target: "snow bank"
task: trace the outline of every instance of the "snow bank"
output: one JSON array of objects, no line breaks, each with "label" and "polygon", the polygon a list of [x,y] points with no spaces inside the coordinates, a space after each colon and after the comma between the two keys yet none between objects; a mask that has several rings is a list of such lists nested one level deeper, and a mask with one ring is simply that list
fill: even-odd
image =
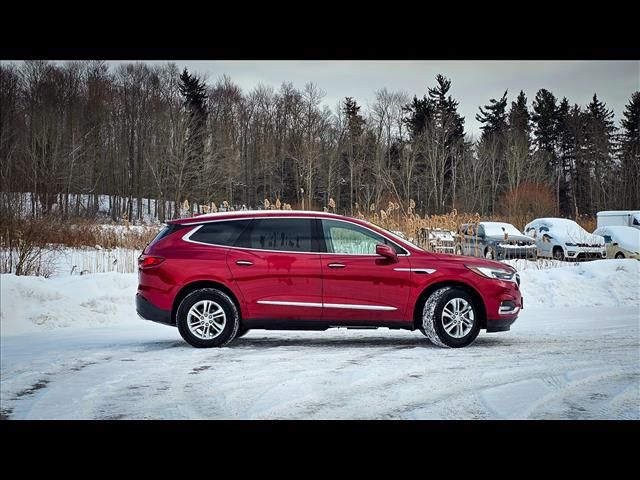
[{"label": "snow bank", "polygon": [[[36,277],[18,277],[7,274],[0,276],[1,290],[0,329],[1,335],[13,335],[61,327],[84,327],[105,326],[140,322],[135,311],[135,294],[137,283],[137,274],[110,272],[97,274],[67,276],[47,279]],[[640,262],[628,259],[620,260],[604,260],[541,270],[530,268],[520,271],[522,292],[524,296],[526,311],[540,307],[640,306]]]},{"label": "snow bank", "polygon": [[635,305],[640,307],[640,261],[628,259],[620,260],[608,259],[582,263],[571,266],[538,270],[534,269],[525,269],[520,271],[522,293],[525,299],[525,308],[533,308],[537,306],[554,307],[574,307]]},{"label": "snow bank", "polygon": [[125,274],[114,272],[106,273],[45,279],[41,277],[17,276],[9,274],[0,275],[0,332],[1,336],[27,333],[61,327],[83,327],[104,326],[138,321],[135,309],[135,294],[137,286],[137,274]]}]

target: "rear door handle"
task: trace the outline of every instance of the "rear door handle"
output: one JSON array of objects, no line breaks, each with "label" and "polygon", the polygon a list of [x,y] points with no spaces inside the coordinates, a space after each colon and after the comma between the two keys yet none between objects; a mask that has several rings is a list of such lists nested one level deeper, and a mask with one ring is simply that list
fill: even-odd
[{"label": "rear door handle", "polygon": [[332,268],[338,268],[336,269],[344,268],[345,266],[344,264],[338,263],[331,263],[327,265],[329,266],[327,267]]},{"label": "rear door handle", "polygon": [[240,266],[252,266],[253,264],[253,262],[244,260],[237,260],[235,263]]}]

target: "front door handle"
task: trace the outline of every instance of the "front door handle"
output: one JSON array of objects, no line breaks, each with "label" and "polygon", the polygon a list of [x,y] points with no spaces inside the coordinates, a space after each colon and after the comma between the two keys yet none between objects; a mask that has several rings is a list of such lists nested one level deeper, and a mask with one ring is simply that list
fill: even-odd
[{"label": "front door handle", "polygon": [[237,260],[235,263],[240,266],[252,266],[253,264],[253,262],[244,260]]},{"label": "front door handle", "polygon": [[327,267],[332,268],[338,268],[336,269],[344,268],[345,266],[344,264],[338,263],[331,263],[327,265],[329,266]]}]

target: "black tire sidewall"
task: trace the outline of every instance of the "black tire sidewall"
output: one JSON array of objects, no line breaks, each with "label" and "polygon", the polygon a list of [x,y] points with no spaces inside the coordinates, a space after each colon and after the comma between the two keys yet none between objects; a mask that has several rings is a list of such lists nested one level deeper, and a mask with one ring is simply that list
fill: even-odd
[{"label": "black tire sidewall", "polygon": [[235,338],[239,338],[242,337],[247,334],[250,330],[251,329],[245,328],[240,326],[236,334]]},{"label": "black tire sidewall", "polygon": [[[474,300],[469,293],[462,289],[453,287],[443,295],[436,306],[434,313],[435,318],[433,320],[435,330],[440,340],[448,346],[454,348],[464,347],[472,343],[477,337],[480,331],[480,320],[478,308]],[[453,298],[461,298],[470,303],[473,309],[474,317],[474,324],[470,332],[464,338],[454,338],[445,331],[442,320],[442,312],[446,304]]]},{"label": "black tire sidewall", "polygon": [[[555,260],[559,260],[560,261],[564,260],[564,252],[562,248],[560,247],[554,247],[553,251],[552,252],[552,256]],[[557,256],[557,252],[560,252],[560,256]]]},{"label": "black tire sidewall", "polygon": [[618,259],[624,259],[625,257],[625,255],[623,253],[619,252],[615,255],[615,257],[613,258]]},{"label": "black tire sidewall", "polygon": [[[235,336],[238,330],[239,324],[239,316],[237,308],[231,299],[224,293],[212,288],[206,288],[197,290],[187,295],[181,302],[176,315],[176,322],[180,333],[184,340],[191,345],[197,348],[206,348],[223,346],[230,342]],[[224,310],[226,317],[226,324],[221,334],[214,338],[209,340],[204,340],[197,337],[190,331],[187,322],[187,314],[192,306],[196,303],[203,300],[211,300],[217,303]]]}]

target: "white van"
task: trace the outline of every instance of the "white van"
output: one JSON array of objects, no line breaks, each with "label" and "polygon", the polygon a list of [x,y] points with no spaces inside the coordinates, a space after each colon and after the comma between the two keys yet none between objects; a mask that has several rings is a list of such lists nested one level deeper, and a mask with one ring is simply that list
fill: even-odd
[{"label": "white van", "polygon": [[629,211],[603,211],[597,213],[597,228],[608,226],[626,226],[640,229],[640,210],[635,211],[631,210]]}]

